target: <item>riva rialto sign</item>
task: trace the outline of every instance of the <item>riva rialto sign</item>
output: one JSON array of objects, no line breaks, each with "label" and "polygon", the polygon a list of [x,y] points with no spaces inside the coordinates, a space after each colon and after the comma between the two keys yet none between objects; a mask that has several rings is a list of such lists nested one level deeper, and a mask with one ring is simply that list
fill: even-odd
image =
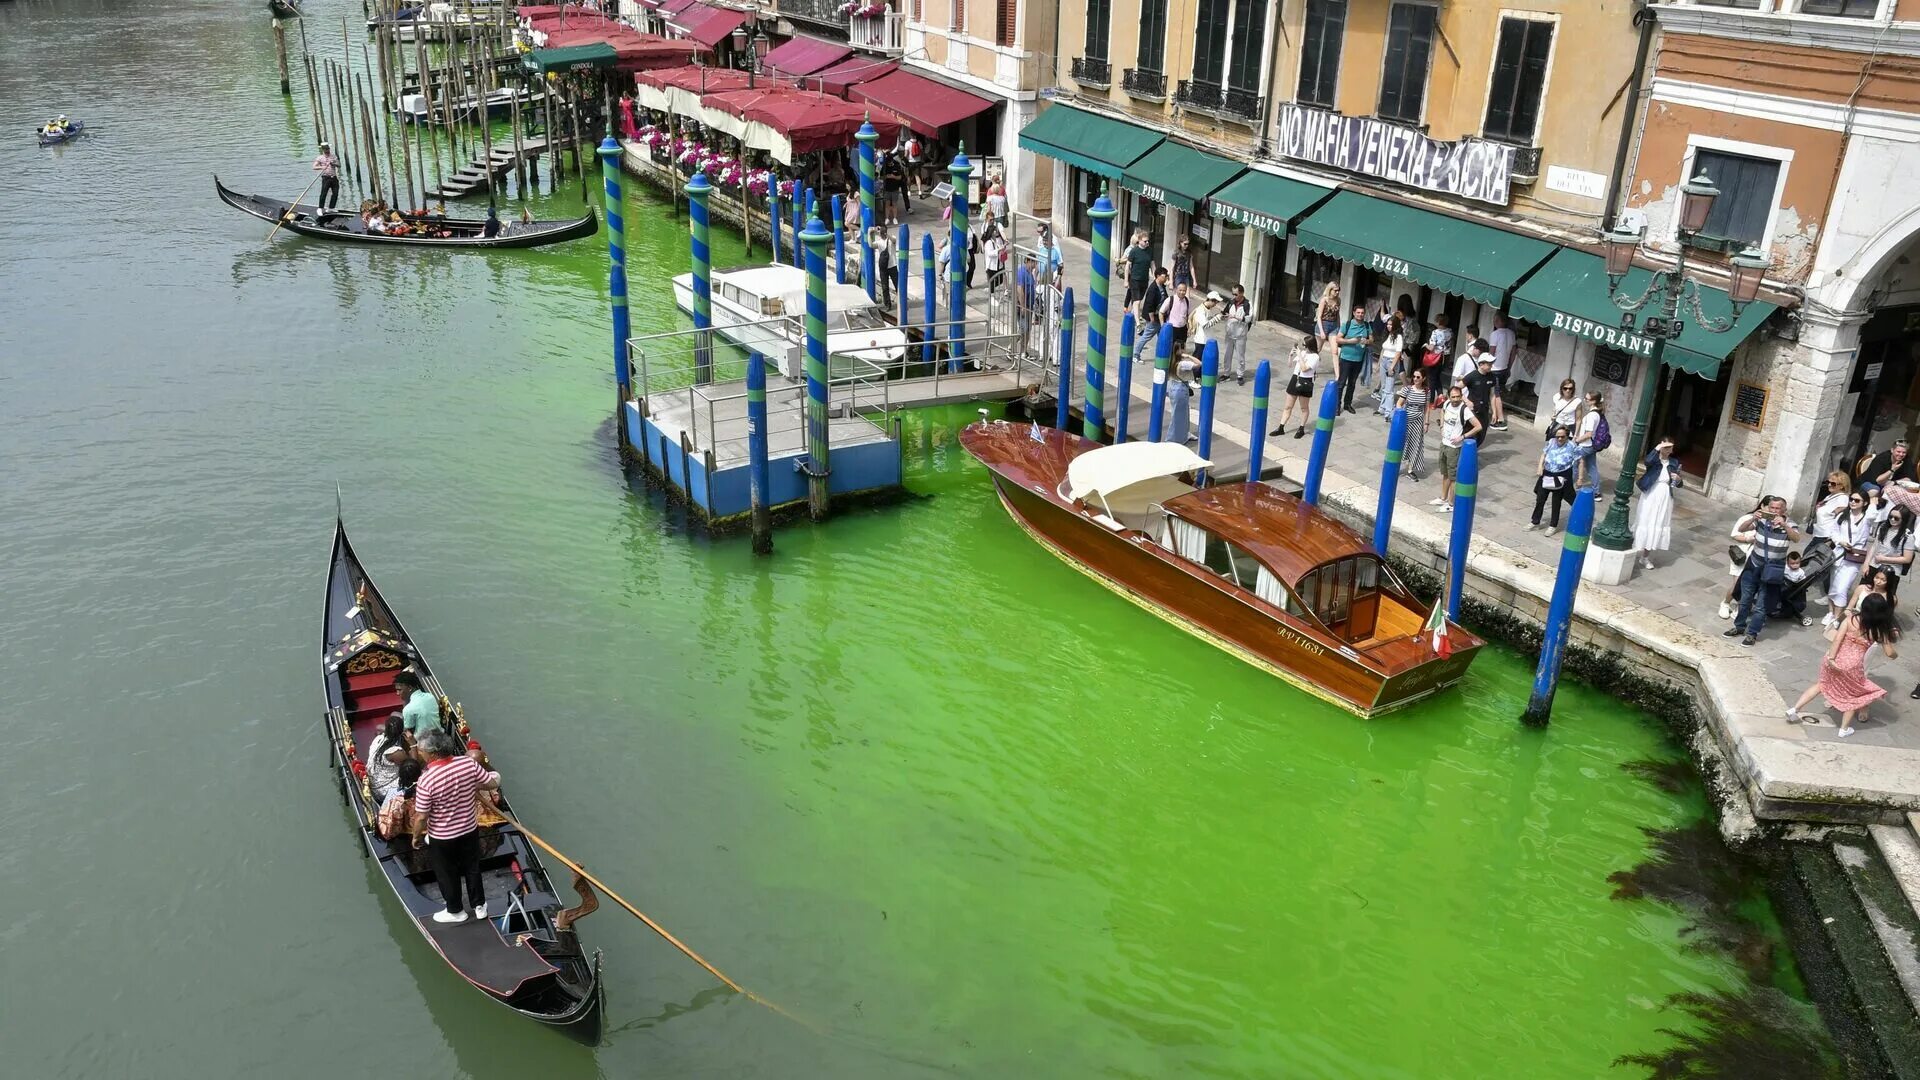
[{"label": "riva rialto sign", "polygon": [[1282,105],[1278,135],[1278,152],[1285,156],[1424,189],[1503,206],[1507,204],[1515,149],[1510,146],[1471,138],[1452,143],[1435,142],[1417,130],[1367,117],[1352,117],[1290,104]]}]

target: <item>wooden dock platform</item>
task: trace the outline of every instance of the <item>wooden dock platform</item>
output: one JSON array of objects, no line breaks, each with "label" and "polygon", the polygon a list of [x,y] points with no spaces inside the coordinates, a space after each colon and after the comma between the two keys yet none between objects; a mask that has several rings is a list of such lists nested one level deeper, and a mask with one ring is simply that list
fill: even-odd
[{"label": "wooden dock platform", "polygon": [[[463,198],[487,187],[490,175],[496,179],[514,168],[517,157],[513,144],[509,141],[505,145],[497,144],[493,146],[490,158],[484,152],[475,156],[470,164],[456,172],[425,194],[430,199],[441,200]],[[554,141],[545,135],[521,139],[520,156],[536,162]],[[570,140],[559,140],[559,146],[570,146]]]}]

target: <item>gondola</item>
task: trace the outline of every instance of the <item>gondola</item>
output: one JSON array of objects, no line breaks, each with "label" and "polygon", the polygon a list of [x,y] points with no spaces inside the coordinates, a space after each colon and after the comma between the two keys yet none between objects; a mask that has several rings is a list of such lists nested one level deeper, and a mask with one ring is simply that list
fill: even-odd
[{"label": "gondola", "polygon": [[65,131],[49,132],[45,130],[44,126],[35,128],[35,133],[38,145],[42,147],[64,143],[78,138],[85,134],[85,127],[83,122],[77,120],[71,122],[69,129]]},{"label": "gondola", "polygon": [[599,951],[587,956],[571,924],[598,905],[590,886],[577,876],[573,884],[583,903],[564,909],[533,843],[508,819],[515,817],[502,795],[497,807],[481,804],[483,890],[489,918],[442,925],[430,917],[444,905],[428,860],[405,839],[391,844],[378,835],[377,814],[363,764],[369,746],[387,716],[401,705],[392,685],[399,670],[411,669],[441,702],[442,726],[464,746],[479,748],[460,707],[451,705],[424,658],[364,570],[337,519],[327,582],[321,659],[331,766],[369,857],[374,859],[414,925],[454,971],[495,1002],[587,1045],[599,1044],[604,1000]]},{"label": "gondola", "polygon": [[274,18],[285,19],[301,18],[304,14],[295,0],[268,0],[268,7]]},{"label": "gondola", "polygon": [[[292,215],[285,220],[284,230],[320,239],[380,245],[452,248],[531,248],[593,235],[598,231],[598,218],[591,212],[576,220],[550,220],[525,223],[504,221],[500,235],[490,238],[479,235],[484,222],[474,219],[431,219],[436,226],[443,226],[455,234],[449,237],[399,236],[365,231],[358,214],[351,210],[325,210],[309,204],[291,204]],[[269,223],[280,223],[291,205],[284,201],[234,192],[220,183],[216,175],[216,190],[222,202]]]}]

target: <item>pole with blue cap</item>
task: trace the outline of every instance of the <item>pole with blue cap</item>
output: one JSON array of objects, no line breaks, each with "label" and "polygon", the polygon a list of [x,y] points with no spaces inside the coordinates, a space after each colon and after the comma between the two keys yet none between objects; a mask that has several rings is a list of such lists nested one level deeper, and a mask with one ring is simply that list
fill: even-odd
[{"label": "pole with blue cap", "polygon": [[1392,413],[1385,457],[1383,462],[1374,533],[1374,550],[1383,558],[1387,553],[1397,495],[1397,488],[1404,455],[1409,420],[1404,406],[1399,406]]},{"label": "pole with blue cap", "polygon": [[[1217,341],[1209,340],[1202,349],[1201,386],[1199,397],[1199,427],[1197,451],[1201,458],[1210,460],[1214,408],[1218,381],[1218,357],[1219,349]],[[1196,479],[1200,487],[1207,484],[1206,472],[1202,469]]]},{"label": "pole with blue cap", "polygon": [[[937,316],[937,301],[936,268],[933,235],[930,231],[922,236],[923,303],[924,319],[923,342],[923,362],[931,366],[936,360]],[[930,368],[928,375],[934,374]]]},{"label": "pole with blue cap", "polygon": [[1104,372],[1107,342],[1108,300],[1114,218],[1118,215],[1103,186],[1088,212],[1093,235],[1090,262],[1090,289],[1085,364],[1085,401],[1083,409],[1083,433],[1086,438],[1101,442],[1104,434]]},{"label": "pole with blue cap", "polygon": [[702,170],[695,171],[684,190],[688,198],[690,231],[689,237],[692,285],[692,318],[695,335],[694,346],[697,381],[705,382],[711,379],[712,349],[709,197],[713,188]]},{"label": "pole with blue cap", "polygon": [[1114,395],[1116,423],[1114,443],[1118,445],[1127,441],[1130,406],[1130,392],[1132,368],[1136,346],[1135,337],[1135,316],[1129,308],[1123,316]]},{"label": "pole with blue cap", "polygon": [[904,220],[899,225],[896,271],[897,282],[898,322],[900,327],[905,328],[910,321],[909,308],[908,287],[910,280],[910,234],[908,224]]},{"label": "pole with blue cap", "polygon": [[968,202],[968,183],[973,167],[967,158],[961,142],[948,169],[952,185],[949,261],[950,294],[948,315],[952,327],[949,340],[950,372],[957,373],[962,370],[965,354],[966,279],[969,243]]},{"label": "pole with blue cap", "polygon": [[1253,392],[1251,422],[1252,426],[1249,449],[1247,482],[1259,482],[1263,472],[1264,443],[1267,437],[1266,426],[1269,404],[1271,366],[1269,361],[1261,360],[1256,369]]},{"label": "pole with blue cap", "polygon": [[1073,367],[1072,349],[1074,306],[1073,292],[1070,287],[1062,290],[1059,317],[1058,340],[1059,373],[1056,409],[1056,428],[1065,431],[1069,422],[1070,400]]},{"label": "pole with blue cap", "polygon": [[1166,407],[1167,385],[1170,370],[1172,343],[1172,326],[1161,325],[1156,339],[1153,382],[1151,393],[1151,414],[1149,423],[1148,442],[1161,442]]},{"label": "pole with blue cap", "polygon": [[806,286],[805,337],[806,416],[808,453],[803,468],[808,478],[809,515],[815,521],[825,520],[829,510],[828,478],[829,474],[828,402],[829,380],[826,322],[826,248],[831,237],[816,212],[798,237],[805,251]]},{"label": "pole with blue cap", "polygon": [[752,550],[757,554],[770,554],[772,549],[769,498],[770,492],[766,389],[766,366],[764,357],[756,352],[749,355],[746,376]]},{"label": "pole with blue cap", "polygon": [[1448,618],[1458,622],[1474,514],[1477,485],[1477,441],[1468,438],[1461,447],[1453,486],[1452,523],[1449,551],[1450,568],[1446,609]]},{"label": "pole with blue cap", "polygon": [[862,281],[865,285],[870,299],[877,302],[880,295],[880,288],[876,280],[876,258],[871,238],[875,222],[876,168],[876,144],[880,136],[871,123],[869,113],[855,136],[858,146],[859,195],[861,204],[861,235],[860,240]]},{"label": "pole with blue cap", "polygon": [[846,243],[844,231],[844,209],[841,195],[835,194],[830,197],[830,207],[833,220],[832,226],[835,260],[835,283],[845,284],[846,280]]},{"label": "pole with blue cap", "polygon": [[608,294],[610,299],[617,395],[616,416],[619,445],[624,449],[629,444],[624,408],[631,393],[631,367],[628,345],[631,336],[624,240],[624,207],[619,159],[621,151],[617,142],[609,136],[596,149],[603,166],[604,200],[603,211],[607,222],[609,259]]},{"label": "pole with blue cap", "polygon": [[1330,448],[1335,419],[1339,406],[1339,384],[1335,381],[1328,381],[1322,394],[1303,489],[1302,500],[1311,505],[1318,505],[1323,475]]},{"label": "pole with blue cap", "polygon": [[1529,726],[1544,726],[1548,723],[1567,644],[1582,571],[1593,527],[1595,492],[1585,488],[1576,495],[1569,518],[1547,617],[1533,690],[1521,720]]}]

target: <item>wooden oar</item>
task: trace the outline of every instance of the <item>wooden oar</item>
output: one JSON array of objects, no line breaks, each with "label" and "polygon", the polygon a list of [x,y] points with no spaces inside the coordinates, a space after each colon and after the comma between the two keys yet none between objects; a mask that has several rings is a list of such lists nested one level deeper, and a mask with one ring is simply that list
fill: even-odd
[{"label": "wooden oar", "polygon": [[281,226],[285,224],[294,214],[299,201],[310,191],[315,183],[321,178],[317,172],[302,193],[290,204],[266,239],[271,240]]},{"label": "wooden oar", "polygon": [[706,970],[729,988],[750,1000],[794,1021],[818,1034],[826,1034],[820,1027],[743,987],[695,952],[662,926],[575,862],[514,819],[502,813],[503,817],[531,841],[573,871],[646,925],[657,934]]}]

